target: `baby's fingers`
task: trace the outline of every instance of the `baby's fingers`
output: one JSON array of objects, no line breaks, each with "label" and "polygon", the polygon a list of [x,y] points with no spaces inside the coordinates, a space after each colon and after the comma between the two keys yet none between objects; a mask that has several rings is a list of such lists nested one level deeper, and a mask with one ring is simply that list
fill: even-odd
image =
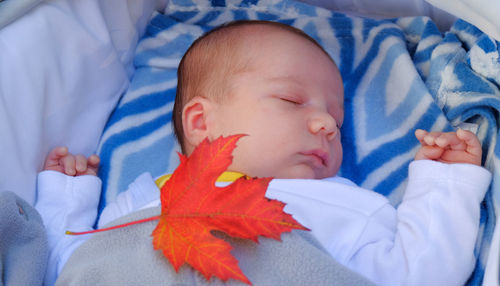
[{"label": "baby's fingers", "polygon": [[60,147],[56,147],[49,152],[45,161],[44,166],[44,170],[50,170],[56,168],[54,167],[59,167],[59,162],[62,158],[68,154],[68,149],[67,147],[59,146]]},{"label": "baby's fingers", "polygon": [[94,154],[89,157],[87,161],[88,166],[87,173],[89,175],[97,175],[98,168],[99,166],[100,160],[99,156],[98,156]]},{"label": "baby's fingers", "polygon": [[424,130],[420,129],[418,129],[415,131],[415,135],[416,137],[420,142],[422,146],[432,146],[436,145],[435,139],[436,140],[442,134],[444,133],[435,131],[431,132],[428,132]]},{"label": "baby's fingers", "polygon": [[100,159],[98,155],[94,154],[90,156],[88,160],[88,165],[94,167],[98,167],[99,163],[100,163]]},{"label": "baby's fingers", "polygon": [[467,153],[471,154],[480,158],[482,153],[482,149],[481,144],[479,140],[475,134],[469,131],[460,129],[456,132],[458,138],[463,141],[466,145],[466,149]]},{"label": "baby's fingers", "polygon": [[421,145],[425,146],[426,145],[427,145],[424,140],[425,136],[429,133],[426,131],[421,129],[417,129],[415,132],[415,137],[420,141]]},{"label": "baby's fingers", "polygon": [[415,156],[415,160],[435,160],[439,159],[442,155],[444,151],[442,148],[434,146],[422,146],[417,152]]},{"label": "baby's fingers", "polygon": [[65,174],[71,176],[75,176],[77,172],[76,167],[76,159],[74,155],[70,154],[69,154],[60,160],[63,166]]},{"label": "baby's fingers", "polygon": [[436,145],[436,139],[440,137],[443,133],[434,131],[435,132],[428,132],[424,130],[420,129],[418,129],[414,132],[416,137],[420,142],[422,146],[432,146]]},{"label": "baby's fingers", "polygon": [[87,168],[88,168],[87,163],[87,159],[85,156],[81,155],[76,155],[75,158],[75,168],[77,173],[82,173],[86,172]]},{"label": "baby's fingers", "polygon": [[76,175],[80,176],[81,175],[97,175],[97,172],[100,160],[98,156],[96,155],[89,156],[88,160],[85,156],[81,155],[77,155],[76,157],[75,155],[76,167]]},{"label": "baby's fingers", "polygon": [[438,136],[435,140],[435,144],[440,147],[443,148],[449,148],[455,150],[465,150],[466,146],[465,142],[458,137],[456,132],[446,132],[448,133],[443,133]]}]

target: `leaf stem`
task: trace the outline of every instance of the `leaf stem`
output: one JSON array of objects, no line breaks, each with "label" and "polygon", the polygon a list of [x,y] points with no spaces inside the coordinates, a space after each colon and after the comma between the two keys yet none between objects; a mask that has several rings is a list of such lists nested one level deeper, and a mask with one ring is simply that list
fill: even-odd
[{"label": "leaf stem", "polygon": [[107,231],[119,228],[127,227],[128,226],[146,222],[160,219],[160,216],[153,216],[155,217],[151,217],[139,220],[126,223],[110,227],[99,229],[88,231],[82,232],[78,232],[66,231],[65,233],[68,235],[81,235],[95,233]]}]

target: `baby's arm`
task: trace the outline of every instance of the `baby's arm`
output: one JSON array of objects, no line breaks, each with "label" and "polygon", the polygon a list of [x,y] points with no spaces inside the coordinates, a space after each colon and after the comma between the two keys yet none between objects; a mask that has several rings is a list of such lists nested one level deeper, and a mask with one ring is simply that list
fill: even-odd
[{"label": "baby's arm", "polygon": [[490,183],[491,175],[486,169],[472,164],[446,164],[431,160],[418,160],[410,163],[408,184],[402,201],[396,210],[385,209],[378,212],[364,229],[361,237],[357,241],[350,264],[383,285],[463,285],[473,270],[475,261],[474,248],[477,239],[480,222],[480,205]]},{"label": "baby's arm", "polygon": [[464,130],[459,130],[455,132],[429,132],[419,129],[415,131],[415,135],[422,145],[415,156],[415,160],[433,160],[445,163],[467,163],[480,166],[482,150],[481,145],[477,137],[472,132]]},{"label": "baby's arm", "polygon": [[44,170],[38,174],[37,183],[37,198],[35,206],[42,217],[47,233],[49,248],[49,257],[46,275],[44,281],[44,285],[53,285],[65,262],[76,248],[88,238],[87,236],[71,236],[65,235],[65,230],[84,231],[92,229],[97,216],[97,207],[100,195],[101,181],[96,175],[98,170],[99,158],[96,154],[87,158],[82,155],[72,155],[66,147],[55,147],[47,156],[44,166]]},{"label": "baby's arm", "polygon": [[69,152],[67,147],[57,147],[52,150],[49,153],[44,164],[44,170],[51,170],[60,172],[70,176],[93,175],[97,175],[98,166],[100,161],[99,157],[95,154],[90,156],[88,159],[82,155],[74,155]]},{"label": "baby's arm", "polygon": [[336,260],[370,279],[378,285],[463,285],[472,271],[475,263],[474,248],[478,233],[480,213],[479,207],[490,182],[491,174],[484,168],[470,164],[446,164],[430,160],[419,160],[411,163],[409,170],[410,174],[406,191],[402,202],[396,210],[385,197],[372,191],[356,187],[345,183],[337,178],[325,180],[272,180],[265,196],[286,203],[285,211],[292,214],[298,221],[310,229],[315,237]]}]

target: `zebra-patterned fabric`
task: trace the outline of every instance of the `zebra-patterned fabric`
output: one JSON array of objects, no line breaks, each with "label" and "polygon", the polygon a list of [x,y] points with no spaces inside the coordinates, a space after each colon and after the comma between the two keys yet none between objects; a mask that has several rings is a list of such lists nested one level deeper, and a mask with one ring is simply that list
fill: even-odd
[{"label": "zebra-patterned fabric", "polygon": [[496,147],[500,101],[500,64],[498,42],[460,19],[444,36],[428,17],[408,17],[386,20],[375,20],[349,16],[290,0],[170,0],[164,14],[154,14],[146,33],[138,46],[135,58],[136,70],[129,89],[124,95],[107,123],[98,151],[102,161],[99,175],[103,181],[100,209],[110,202],[142,172],[148,171],[157,176],[174,171],[179,161],[175,152],[179,150],[173,131],[171,119],[176,87],[176,68],[182,56],[192,42],[205,32],[225,22],[241,19],[254,19],[278,21],[302,29],[320,43],[338,64],[344,81],[345,91],[345,120],[342,130],[344,158],[340,174],[361,186],[383,194],[396,206],[400,201],[407,182],[407,168],[419,145],[414,136],[415,128],[448,132],[458,127],[475,130],[484,145],[484,163],[495,174],[492,188],[482,205],[481,230],[476,250],[478,261],[475,271],[469,281],[469,285],[479,285],[482,280],[495,225],[495,213],[500,197],[498,160],[500,152]]}]

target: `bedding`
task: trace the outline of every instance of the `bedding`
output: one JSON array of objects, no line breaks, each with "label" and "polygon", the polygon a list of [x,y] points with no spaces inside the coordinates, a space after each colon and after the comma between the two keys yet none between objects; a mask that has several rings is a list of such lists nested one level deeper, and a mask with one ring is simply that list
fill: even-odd
[{"label": "bedding", "polygon": [[[32,1],[8,0],[0,3],[0,16],[16,20],[0,29],[0,148],[2,156],[0,163],[0,191],[12,191],[33,206],[36,195],[36,175],[41,169],[46,155],[54,146],[67,145],[73,152],[89,155],[95,151],[107,119],[123,92],[127,89],[133,69],[132,61],[136,44],[149,20],[153,10],[162,9],[167,1],[161,0],[126,1],[120,0],[85,0],[65,0],[43,1],[35,8],[31,8]],[[15,1],[21,3],[9,5]]]},{"label": "bedding", "polygon": [[[0,0],[0,91],[0,123],[2,159],[0,163],[0,190],[11,190],[31,204],[36,200],[36,173],[41,170],[45,155],[52,148],[59,145],[67,145],[73,152],[88,155],[94,152],[107,119],[122,94],[126,90],[135,68],[132,61],[138,39],[142,36],[153,11],[163,11],[168,0],[89,0],[85,1],[71,0],[52,0],[48,1],[34,0]],[[378,14],[378,7],[371,6],[360,0],[349,4],[347,0],[302,0],[327,7],[353,10],[362,7],[365,14]],[[393,15],[425,12],[423,0],[405,2],[397,1],[399,5],[389,5],[397,0],[379,1],[391,6]],[[438,17],[449,19],[449,14]]]},{"label": "bedding", "polygon": [[[244,0],[194,0],[169,6],[164,16],[169,20],[153,20],[137,54],[135,48],[155,10],[163,12],[168,0],[88,0],[14,1],[0,1],[0,143],[2,158],[0,162],[0,191],[11,190],[30,204],[35,203],[36,176],[49,149],[58,145],[68,145],[73,152],[89,155],[99,146],[99,153],[106,158],[101,175],[106,182],[101,207],[114,198],[119,189],[136,175],[138,166],[155,174],[172,171],[176,164],[175,142],[169,128],[172,89],[175,85],[173,70],[182,54],[178,49],[183,49],[205,29],[226,18],[259,17],[281,20],[304,29],[326,46],[343,68],[343,76],[347,78],[350,91],[346,104],[354,120],[352,130],[343,134],[345,143],[358,142],[342,169],[343,175],[353,175],[362,186],[375,188],[397,205],[405,182],[406,165],[416,144],[410,133],[411,126],[431,127],[437,130],[449,130],[456,125],[477,129],[485,145],[485,163],[495,173],[492,188],[483,205],[482,234],[477,246],[478,266],[469,284],[480,284],[485,266],[484,284],[498,284],[500,246],[500,230],[495,224],[495,212],[498,208],[498,150],[496,146],[499,73],[498,42],[492,39],[500,40],[496,0],[427,1],[476,25],[481,30],[461,21],[449,30],[450,14],[425,5],[424,1],[383,0],[374,5],[372,0],[303,0],[310,3],[365,16],[391,16],[425,14],[435,19],[421,17],[374,21],[334,13],[297,2]],[[391,7],[391,15],[380,14],[381,7]],[[207,10],[188,9],[193,4],[204,5]],[[390,91],[383,98],[370,96],[386,90]],[[356,52],[334,52],[354,46]],[[224,3],[233,5],[233,11],[225,11]],[[373,126],[382,117],[385,126]],[[251,10],[267,4],[269,9]],[[442,35],[436,28],[435,24],[448,34]],[[409,115],[401,123],[399,114]],[[159,101],[157,109],[152,102],[156,97]],[[410,75],[400,80],[397,75]],[[120,98],[120,107],[115,109],[116,103]],[[342,28],[330,28],[334,23]],[[107,126],[101,141],[102,129]],[[402,67],[411,62],[412,67]]]},{"label": "bedding", "polygon": [[0,285],[41,285],[44,277],[47,264],[47,258],[49,254],[49,247],[44,225],[41,217],[34,207],[12,192],[0,192]]},{"label": "bedding", "polygon": [[[447,31],[456,19],[457,18],[448,12],[428,3],[430,1],[418,0],[385,0],[381,1],[365,0],[336,0],[332,1],[312,0],[304,0],[302,1],[312,5],[323,7],[330,10],[337,11],[351,15],[367,17],[377,19],[383,19],[407,16],[430,16],[441,31]],[[451,2],[446,5],[450,6]],[[438,7],[444,7],[442,5]],[[442,1],[437,1],[441,3]]]},{"label": "bedding", "polygon": [[[72,255],[64,268],[55,285],[202,285],[206,286],[213,285],[242,286],[247,284],[231,279],[224,283],[213,277],[207,282],[206,278],[199,272],[188,266],[181,266],[178,272],[174,271],[161,252],[154,250],[151,246],[152,242],[151,234],[157,223],[153,221],[114,231],[99,233],[93,236]],[[282,242],[260,237],[258,245],[245,239],[236,239],[225,236],[220,237],[229,241],[232,246],[232,254],[238,259],[240,268],[254,285],[286,286],[291,285],[375,285],[332,259],[310,233],[302,231],[292,231],[281,236]],[[109,224],[109,226],[157,215],[162,211],[157,207],[142,210],[119,219]],[[106,249],[106,255],[96,260],[88,257],[98,257],[102,249]]]},{"label": "bedding", "polygon": [[129,88],[109,118],[98,148],[102,163],[99,175],[103,181],[104,188],[101,198],[101,209],[142,172],[148,171],[157,176],[173,171],[178,164],[176,153],[179,149],[172,132],[171,117],[176,85],[176,69],[181,57],[193,40],[209,29],[227,21],[238,19],[259,19],[279,21],[302,29],[322,44],[339,66],[345,85],[345,121],[342,131],[344,159],[340,175],[351,179],[361,186],[383,194],[395,205],[399,203],[406,185],[407,168],[419,144],[412,134],[416,128],[448,131],[458,127],[475,130],[484,145],[484,163],[494,174],[493,188],[487,195],[482,207],[481,232],[477,247],[477,266],[468,284],[478,286],[482,281],[494,230],[498,178],[496,144],[498,129],[496,121],[499,91],[498,42],[466,22],[458,20],[444,36],[429,17],[404,17],[382,20],[376,20],[342,14],[294,1],[206,1],[170,0],[164,14],[155,13],[146,30],[146,35],[138,45],[134,63],[136,69]]},{"label": "bedding", "polygon": [[14,21],[19,17],[27,13],[26,12],[35,7],[41,0],[10,1],[5,1],[1,0],[0,3],[0,29]]},{"label": "bedding", "polygon": [[473,24],[484,32],[498,41],[500,41],[500,19],[498,16],[498,11],[500,11],[500,2],[495,0],[425,0],[435,6],[444,10],[460,18]]}]

